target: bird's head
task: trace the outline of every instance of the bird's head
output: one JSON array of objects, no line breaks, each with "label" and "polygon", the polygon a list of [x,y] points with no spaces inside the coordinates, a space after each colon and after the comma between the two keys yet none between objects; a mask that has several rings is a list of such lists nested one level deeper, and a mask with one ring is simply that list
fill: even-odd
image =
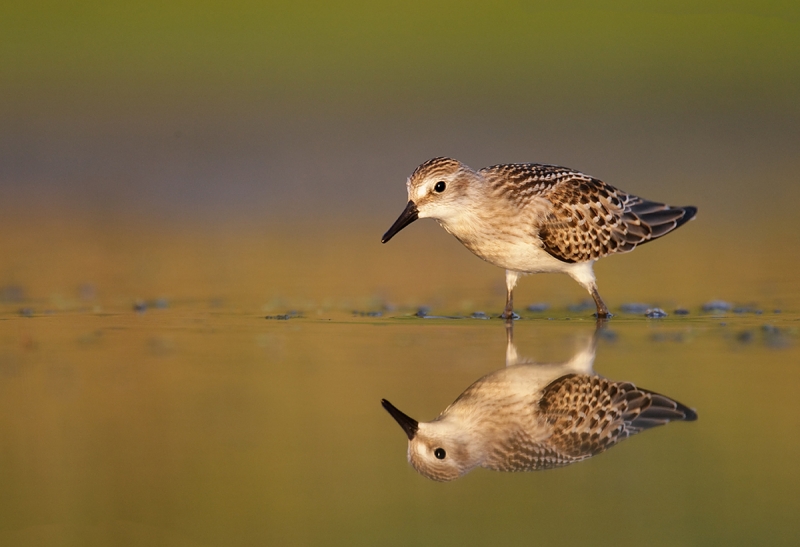
[{"label": "bird's head", "polygon": [[387,401],[383,399],[382,404],[404,430],[409,439],[408,450],[408,460],[419,473],[428,478],[441,482],[450,481],[460,477],[480,463],[476,459],[476,451],[470,442],[469,432],[458,424],[442,416],[431,422],[420,423],[406,415]]},{"label": "bird's head", "polygon": [[418,167],[407,180],[408,202],[405,209],[383,237],[381,242],[385,243],[406,226],[419,218],[433,218],[445,223],[472,207],[474,202],[470,199],[471,191],[480,175],[459,161],[449,158],[440,157],[429,160]]}]

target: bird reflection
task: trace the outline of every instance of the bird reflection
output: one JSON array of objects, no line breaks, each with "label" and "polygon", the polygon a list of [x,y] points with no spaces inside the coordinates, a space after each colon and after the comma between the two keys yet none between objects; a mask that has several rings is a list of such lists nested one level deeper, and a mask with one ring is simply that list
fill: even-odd
[{"label": "bird reflection", "polygon": [[677,420],[692,421],[698,417],[695,411],[668,397],[637,387],[633,383],[611,381],[594,373],[592,369],[596,348],[597,332],[584,338],[569,361],[557,364],[545,364],[519,360],[513,340],[513,324],[507,323],[506,367],[486,375],[471,385],[432,422],[418,422],[383,399],[382,404],[403,429],[408,437],[408,460],[421,475],[437,481],[451,481],[478,467],[501,471],[529,471],[556,468],[587,459],[604,451],[626,438],[645,430]]}]

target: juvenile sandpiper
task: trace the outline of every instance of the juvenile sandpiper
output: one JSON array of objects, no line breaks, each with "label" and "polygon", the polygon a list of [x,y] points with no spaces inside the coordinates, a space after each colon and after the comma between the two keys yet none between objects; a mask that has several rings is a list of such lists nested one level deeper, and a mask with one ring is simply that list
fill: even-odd
[{"label": "juvenile sandpiper", "polygon": [[674,421],[692,421],[698,419],[695,411],[668,397],[640,388],[629,382],[616,382],[597,375],[593,370],[597,337],[596,333],[590,338],[584,338],[569,361],[561,363],[539,363],[519,358],[509,332],[506,367],[488,374],[471,385],[435,419],[429,422],[418,422],[384,399],[382,405],[400,425],[408,438],[408,460],[416,470],[426,477],[439,481],[453,480],[478,467],[501,471],[530,471],[556,468],[587,459],[642,431]]},{"label": "juvenile sandpiper", "polygon": [[610,317],[609,311],[599,294],[593,270],[594,261],[611,254],[628,252],[640,245],[669,233],[693,218],[697,210],[694,206],[677,207],[646,200],[619,190],[595,178],[565,167],[532,163],[496,165],[476,171],[454,159],[438,157],[421,164],[407,180],[408,202],[403,212],[381,239],[384,244],[403,228],[419,218],[432,218],[477,256],[506,270],[507,298],[502,318],[513,319],[513,290],[521,274],[560,272],[568,274],[589,292],[595,302],[598,318]]}]

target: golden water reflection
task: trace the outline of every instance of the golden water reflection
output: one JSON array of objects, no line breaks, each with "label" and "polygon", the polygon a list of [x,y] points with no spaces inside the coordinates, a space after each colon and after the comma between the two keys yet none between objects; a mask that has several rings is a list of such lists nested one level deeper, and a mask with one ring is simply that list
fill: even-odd
[{"label": "golden water reflection", "polygon": [[[562,363],[537,363],[519,358],[513,339],[513,322],[506,321],[508,336],[505,367],[482,377],[470,386],[432,422],[417,422],[384,399],[382,404],[408,435],[408,460],[421,475],[437,481],[453,480],[478,467],[501,471],[527,471],[551,469],[579,462],[605,451],[619,442],[642,431],[677,420],[695,421],[698,417],[695,411],[665,396],[637,387],[631,383],[610,381],[594,373],[597,331],[583,340],[569,360]],[[605,324],[599,322],[597,330],[605,328]]]},{"label": "golden water reflection", "polygon": [[[515,359],[514,351],[544,363],[562,363],[574,356],[572,340],[595,332],[591,311],[567,306],[583,296],[565,276],[538,276],[521,288],[518,303],[547,302],[547,311],[522,310],[510,347],[501,321],[487,318],[498,314],[504,288],[495,268],[478,260],[435,226],[422,225],[388,252],[378,241],[385,220],[317,228],[146,223],[101,216],[65,221],[63,216],[32,219],[5,216],[0,242],[4,259],[0,279],[0,545],[78,545],[483,544],[528,545],[533,537],[549,544],[633,544],[646,536],[653,545],[762,543],[791,544],[800,540],[797,523],[800,437],[792,434],[799,413],[800,353],[796,255],[776,252],[794,242],[751,247],[754,254],[745,264],[725,237],[665,238],[663,244],[599,264],[614,317],[598,337],[595,368],[608,378],[629,380],[699,409],[703,418],[690,425],[671,425],[626,441],[606,455],[543,473],[507,474],[479,470],[446,485],[423,478],[401,456],[407,440],[378,403],[383,396],[418,417],[435,417],[469,385]],[[624,538],[597,536],[634,501],[637,509]],[[659,306],[670,316],[653,320],[620,308],[631,301]],[[703,311],[702,304],[721,298],[736,307]],[[414,315],[421,305],[431,307],[427,318]]]}]

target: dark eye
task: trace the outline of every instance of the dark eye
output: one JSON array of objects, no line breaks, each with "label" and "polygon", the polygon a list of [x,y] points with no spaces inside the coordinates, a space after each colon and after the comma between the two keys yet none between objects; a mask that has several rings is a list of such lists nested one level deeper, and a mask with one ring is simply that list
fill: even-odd
[{"label": "dark eye", "polygon": [[442,193],[446,188],[446,183],[443,181],[439,181],[434,185],[434,190],[438,193]]},{"label": "dark eye", "polygon": [[436,458],[441,460],[445,458],[446,457],[446,453],[444,449],[442,448],[437,448],[434,450],[434,454]]}]

